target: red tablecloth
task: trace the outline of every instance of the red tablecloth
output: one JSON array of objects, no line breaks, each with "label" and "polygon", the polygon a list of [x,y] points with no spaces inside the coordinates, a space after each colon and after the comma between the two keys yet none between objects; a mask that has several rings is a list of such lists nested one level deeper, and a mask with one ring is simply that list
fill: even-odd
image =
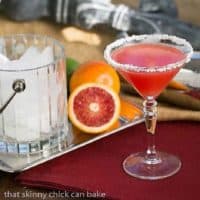
[{"label": "red tablecloth", "polygon": [[148,181],[140,180],[129,176],[122,170],[122,161],[132,152],[137,152],[145,149],[145,128],[143,124],[127,129],[107,138],[101,140],[51,161],[22,173],[16,179],[26,185],[48,188],[62,189],[61,190],[101,192],[114,199],[129,200],[175,200],[200,199],[200,124],[196,122],[163,122],[158,124],[157,129],[157,146],[160,150],[178,155],[182,161],[182,167],[179,173],[169,178],[157,181]]}]

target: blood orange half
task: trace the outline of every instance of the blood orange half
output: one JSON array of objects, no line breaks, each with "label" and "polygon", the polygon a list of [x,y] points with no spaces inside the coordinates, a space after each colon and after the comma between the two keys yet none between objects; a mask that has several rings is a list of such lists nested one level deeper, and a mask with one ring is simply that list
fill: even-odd
[{"label": "blood orange half", "polygon": [[103,132],[107,130],[118,120],[120,112],[120,101],[119,97],[112,89],[100,84],[94,83],[89,83],[87,84],[83,84],[75,89],[70,95],[68,105],[68,109],[69,117],[74,126],[87,133],[97,134]]}]

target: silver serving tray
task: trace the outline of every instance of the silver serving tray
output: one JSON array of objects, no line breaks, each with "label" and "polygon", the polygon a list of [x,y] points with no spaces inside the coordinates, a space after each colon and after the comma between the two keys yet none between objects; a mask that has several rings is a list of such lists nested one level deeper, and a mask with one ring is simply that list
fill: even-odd
[{"label": "silver serving tray", "polygon": [[143,122],[144,121],[143,117],[138,117],[130,121],[129,121],[124,118],[120,117],[119,122],[120,120],[120,127],[109,132],[104,133],[99,135],[94,135],[84,134],[79,132],[69,124],[69,129],[66,144],[62,145],[62,149],[58,149],[58,148],[46,151],[39,154],[28,156],[15,156],[4,154],[0,154],[0,170],[11,173],[18,172],[20,172],[31,168],[63,155],[90,144],[101,139],[109,136],[127,128]]}]

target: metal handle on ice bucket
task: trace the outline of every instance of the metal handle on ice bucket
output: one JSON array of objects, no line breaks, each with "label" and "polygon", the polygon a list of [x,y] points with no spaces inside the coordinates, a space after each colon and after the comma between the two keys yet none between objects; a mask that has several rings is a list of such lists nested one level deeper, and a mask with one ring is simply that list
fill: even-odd
[{"label": "metal handle on ice bucket", "polygon": [[0,109],[0,114],[2,113],[11,101],[15,96],[16,94],[24,91],[26,87],[25,82],[26,81],[22,79],[18,79],[13,82],[12,87],[14,91],[14,92],[5,103]]}]

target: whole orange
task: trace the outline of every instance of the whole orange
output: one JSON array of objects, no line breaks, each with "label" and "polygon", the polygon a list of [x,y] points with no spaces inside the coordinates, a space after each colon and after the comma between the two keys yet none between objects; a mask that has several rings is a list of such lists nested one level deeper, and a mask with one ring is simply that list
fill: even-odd
[{"label": "whole orange", "polygon": [[120,89],[120,81],[119,77],[117,73],[111,66],[106,63],[102,61],[90,61],[80,65],[77,70],[73,73],[69,83],[70,92],[71,92],[76,88],[82,84],[87,83],[97,83],[105,85],[111,88],[117,93],[119,93]]}]

